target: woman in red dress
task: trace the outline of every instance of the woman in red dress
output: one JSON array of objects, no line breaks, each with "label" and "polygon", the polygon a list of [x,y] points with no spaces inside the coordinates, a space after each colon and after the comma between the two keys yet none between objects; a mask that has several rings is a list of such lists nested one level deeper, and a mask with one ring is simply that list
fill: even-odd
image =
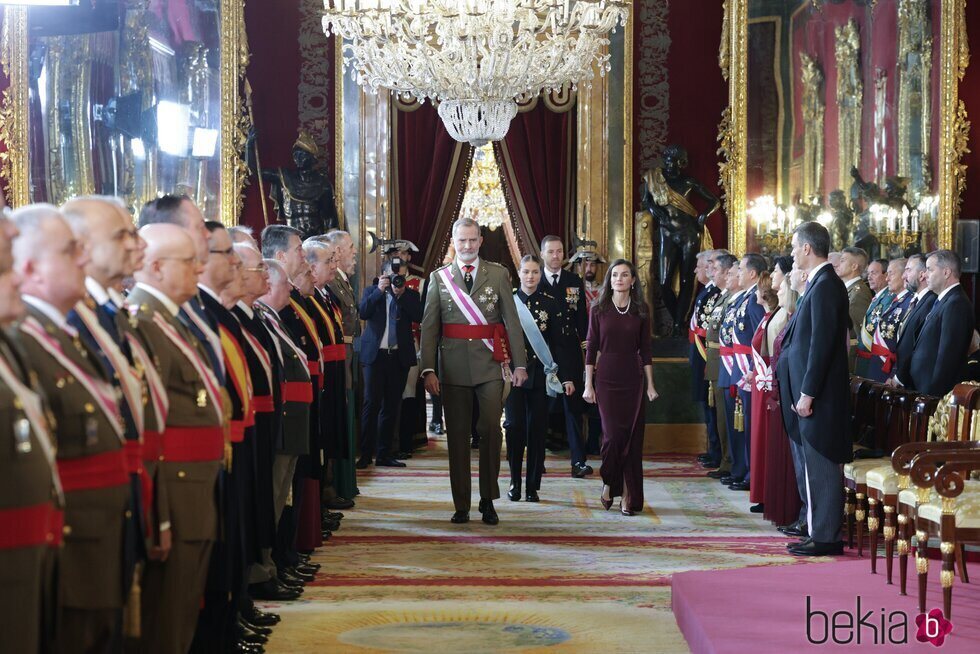
[{"label": "woman in red dress", "polygon": [[[608,510],[616,496],[622,497],[620,507],[623,515],[631,516],[643,509],[643,490],[642,459],[645,421],[644,393],[650,402],[658,397],[653,378],[650,319],[648,308],[637,285],[636,269],[631,262],[619,258],[610,265],[599,293],[590,313],[583,398],[590,403],[597,403],[603,427],[603,437],[600,450],[602,461],[600,472],[604,483],[600,503]],[[602,360],[596,371],[600,355]]]},{"label": "woman in red dress", "polygon": [[751,398],[751,448],[751,468],[754,482],[750,491],[750,500],[755,503],[750,509],[753,513],[762,513],[764,505],[764,491],[766,476],[766,456],[769,426],[766,419],[768,399],[774,394],[773,373],[770,363],[771,344],[786,322],[786,311],[780,308],[776,290],[785,275],[777,264],[772,275],[763,272],[758,281],[757,292],[757,301],[765,308],[766,312],[753,337],[752,348],[754,367],[749,380],[752,385]]}]

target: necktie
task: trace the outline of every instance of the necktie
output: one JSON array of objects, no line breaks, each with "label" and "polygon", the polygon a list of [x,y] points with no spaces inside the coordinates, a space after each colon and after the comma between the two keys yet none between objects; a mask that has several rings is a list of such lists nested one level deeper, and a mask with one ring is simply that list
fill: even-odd
[{"label": "necktie", "polygon": [[910,312],[915,309],[916,306],[919,300],[919,296],[914,296],[911,302],[909,309]]},{"label": "necktie", "polygon": [[463,265],[464,275],[464,282],[466,286],[468,292],[472,290],[473,285],[473,281],[472,272],[475,266],[469,265]]},{"label": "necktie", "polygon": [[556,287],[557,283],[559,275],[557,274],[552,274],[552,285]]},{"label": "necktie", "polygon": [[397,344],[397,338],[396,325],[398,310],[395,298],[393,295],[388,295],[388,310],[387,314],[388,328],[387,341],[386,345],[389,349]]}]

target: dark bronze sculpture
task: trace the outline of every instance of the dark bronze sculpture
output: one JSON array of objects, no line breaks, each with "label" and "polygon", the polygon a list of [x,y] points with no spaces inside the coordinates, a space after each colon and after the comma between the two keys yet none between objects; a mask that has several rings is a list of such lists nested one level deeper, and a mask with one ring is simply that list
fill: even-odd
[{"label": "dark bronze sculpture", "polygon": [[[683,172],[688,163],[687,150],[677,145],[670,145],[663,151],[663,166],[645,172],[642,200],[643,207],[653,218],[651,227],[657,265],[650,281],[654,287],[659,283],[662,300],[671,318],[673,336],[682,336],[686,331],[688,313],[694,298],[696,255],[700,251],[706,219],[720,207],[720,200],[698,181]],[[708,204],[708,208],[700,212],[687,199],[693,192]],[[679,277],[678,291],[673,290],[675,274]]]},{"label": "dark bronze sculpture", "polygon": [[843,190],[838,189],[831,192],[828,199],[831,214],[833,218],[830,228],[832,240],[832,248],[839,251],[850,244],[854,218],[854,213],[849,205],[847,197]]},{"label": "dark bronze sculpture", "polygon": [[[296,168],[261,169],[262,179],[270,185],[270,194],[280,218],[290,226],[299,230],[307,237],[321,234],[339,226],[333,187],[328,176],[316,167],[319,154],[319,148],[307,132],[301,131],[291,151]],[[251,171],[256,174],[255,143],[254,131],[249,134],[247,145],[247,159]]]}]

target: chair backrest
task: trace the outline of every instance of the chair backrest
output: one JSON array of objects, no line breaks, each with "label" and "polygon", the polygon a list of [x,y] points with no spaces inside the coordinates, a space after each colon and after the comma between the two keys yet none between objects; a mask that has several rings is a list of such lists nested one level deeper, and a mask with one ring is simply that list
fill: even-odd
[{"label": "chair backrest", "polygon": [[851,438],[854,442],[866,447],[873,447],[876,439],[875,433],[879,418],[878,414],[882,393],[886,391],[887,387],[876,382],[867,381],[862,387],[858,402],[862,405],[855,420],[856,426]]},{"label": "chair backrest", "polygon": [[850,425],[852,432],[852,439],[855,443],[862,438],[866,424],[867,426],[868,402],[867,391],[868,387],[872,382],[864,378],[852,376],[850,382],[850,409],[851,421]]},{"label": "chair backrest", "polygon": [[890,405],[890,413],[888,422],[884,429],[878,432],[879,437],[884,436],[883,441],[884,447],[880,448],[888,452],[892,451],[901,444],[909,441],[909,417],[915,396],[913,392],[902,389],[891,389],[889,401]]},{"label": "chair backrest", "polygon": [[939,398],[929,396],[919,395],[914,398],[911,409],[908,424],[908,437],[909,441],[920,442],[924,442],[928,440],[928,430],[930,419],[935,412],[939,402]]},{"label": "chair backrest", "polygon": [[975,426],[976,421],[974,417],[980,409],[980,384],[973,382],[967,382],[956,385],[952,391],[949,406],[949,414],[946,428],[947,440],[955,440],[960,441],[975,440],[979,437]]}]

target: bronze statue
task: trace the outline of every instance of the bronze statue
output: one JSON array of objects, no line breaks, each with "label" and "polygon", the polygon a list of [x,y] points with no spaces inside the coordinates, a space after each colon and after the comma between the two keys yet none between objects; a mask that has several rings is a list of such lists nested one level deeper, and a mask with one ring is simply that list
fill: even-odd
[{"label": "bronze statue", "polygon": [[850,244],[854,218],[854,213],[848,203],[848,198],[842,189],[836,189],[829,194],[828,200],[831,214],[833,218],[830,229],[833,249],[839,251]]},{"label": "bronze statue", "polygon": [[[301,131],[291,151],[296,168],[261,169],[262,179],[270,184],[270,197],[275,204],[277,213],[288,225],[301,231],[305,237],[321,234],[338,227],[338,217],[333,187],[328,176],[316,168],[320,150],[308,133]],[[255,134],[253,130],[249,135],[246,152],[250,170],[255,173],[257,168],[255,156]]]},{"label": "bronze statue", "polygon": [[[700,251],[706,219],[720,207],[720,200],[703,185],[683,172],[689,162],[686,150],[678,145],[670,145],[663,151],[663,167],[649,170],[644,175],[642,206],[653,218],[651,227],[657,263],[651,286],[660,285],[660,294],[673,323],[672,332],[674,336],[684,335],[687,327],[686,320],[693,300],[696,283],[695,275],[696,255]],[[687,198],[693,193],[709,204],[706,210],[699,212]],[[675,274],[679,277],[678,292],[673,291]]]}]

